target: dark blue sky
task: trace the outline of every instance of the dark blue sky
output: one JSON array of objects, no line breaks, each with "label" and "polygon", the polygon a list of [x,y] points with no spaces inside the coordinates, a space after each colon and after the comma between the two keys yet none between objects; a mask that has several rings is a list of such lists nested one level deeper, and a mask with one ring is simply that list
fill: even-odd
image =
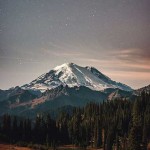
[{"label": "dark blue sky", "polygon": [[0,80],[1,78],[0,88],[4,89],[29,82],[38,76],[48,71],[56,66],[66,62],[73,62],[83,66],[94,66],[114,80],[122,82],[127,84],[134,88],[137,88],[146,85],[150,83],[150,14],[150,0],[0,0]]}]

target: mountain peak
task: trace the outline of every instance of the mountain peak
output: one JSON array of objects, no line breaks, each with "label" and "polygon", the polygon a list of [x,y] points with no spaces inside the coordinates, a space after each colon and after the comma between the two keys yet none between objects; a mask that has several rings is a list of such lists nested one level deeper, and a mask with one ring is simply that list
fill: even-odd
[{"label": "mountain peak", "polygon": [[55,67],[54,70],[59,70],[57,69],[63,68],[72,67],[74,64],[75,66],[75,64],[71,62],[72,63],[65,63],[61,65]]},{"label": "mountain peak", "polygon": [[43,92],[48,89],[52,89],[57,87],[61,85],[71,87],[73,87],[78,86],[76,87],[84,86],[96,91],[103,91],[104,89],[111,88],[118,88],[124,90],[128,90],[126,91],[132,90],[131,88],[121,83],[116,82],[112,80],[108,77],[103,74],[95,68],[93,67],[88,67],[90,66],[84,67],[80,66],[73,63],[65,63],[61,65],[56,67],[52,70],[45,74],[44,74],[30,83],[22,87],[37,90],[39,90]]}]

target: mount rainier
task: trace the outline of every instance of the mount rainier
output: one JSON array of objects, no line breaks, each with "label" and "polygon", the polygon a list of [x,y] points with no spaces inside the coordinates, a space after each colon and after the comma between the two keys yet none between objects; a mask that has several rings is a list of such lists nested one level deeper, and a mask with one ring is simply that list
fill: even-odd
[{"label": "mount rainier", "polygon": [[41,113],[53,112],[60,108],[70,108],[76,106],[80,106],[80,107],[84,106],[88,103],[92,102],[99,103],[108,100],[112,100],[118,98],[132,98],[133,94],[133,89],[126,85],[112,80],[93,67],[82,67],[77,65],[73,63],[66,63],[56,67],[48,72],[40,76],[36,79],[31,82],[20,87],[18,86],[11,88],[7,90],[0,90],[0,115],[7,113],[11,114],[24,116],[33,117],[37,115],[37,113]]},{"label": "mount rainier", "polygon": [[127,91],[131,91],[132,89],[128,86],[124,84],[116,82],[112,80],[108,77],[103,74],[96,69],[97,68],[86,66],[88,67],[82,67],[77,65],[73,63],[66,63],[56,67],[52,70],[42,75],[30,83],[23,86],[21,87],[24,89],[41,90],[39,91],[44,92],[48,89],[53,89],[61,85],[71,87],[73,87],[78,86],[76,87],[84,86],[93,90],[100,91],[102,91],[108,88],[112,88],[116,89],[116,88]]}]

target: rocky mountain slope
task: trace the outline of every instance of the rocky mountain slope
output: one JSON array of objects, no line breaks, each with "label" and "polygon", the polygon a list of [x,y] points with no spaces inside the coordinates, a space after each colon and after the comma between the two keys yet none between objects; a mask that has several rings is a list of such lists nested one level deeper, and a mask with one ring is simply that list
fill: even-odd
[{"label": "rocky mountain slope", "polygon": [[82,67],[72,63],[66,63],[53,69],[34,80],[30,83],[22,86],[13,88],[6,90],[0,90],[0,115],[7,113],[15,114],[25,116],[34,117],[37,113],[46,112],[50,112],[55,111],[59,108],[68,106],[71,107],[78,106],[82,107],[88,103],[93,102],[99,103],[108,100],[113,100],[119,98],[125,98],[125,99],[133,97],[132,89],[126,85],[112,80],[108,77],[103,74],[93,67]]},{"label": "rocky mountain slope", "polygon": [[124,84],[116,82],[112,80],[111,79],[100,72],[95,68],[93,67],[82,67],[77,65],[73,63],[65,63],[64,65],[58,66],[34,80],[30,83],[23,86],[21,87],[24,89],[40,90],[42,92],[46,91],[48,89],[53,89],[61,85],[71,87],[80,86],[84,86],[97,91],[101,91],[108,88],[116,88],[121,89],[127,91],[131,91],[132,89],[128,86]]}]

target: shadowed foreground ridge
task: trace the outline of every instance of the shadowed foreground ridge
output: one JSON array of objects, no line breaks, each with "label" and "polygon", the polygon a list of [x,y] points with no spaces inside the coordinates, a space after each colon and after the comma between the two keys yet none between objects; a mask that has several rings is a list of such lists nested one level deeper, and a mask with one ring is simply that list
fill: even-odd
[{"label": "shadowed foreground ridge", "polygon": [[44,150],[50,147],[54,149],[59,148],[59,146],[71,144],[84,148],[90,147],[97,148],[104,148],[108,150],[119,149],[127,149],[131,150],[140,149],[138,150],[146,149],[150,139],[150,96],[148,93],[142,92],[141,96],[132,101],[119,99],[101,103],[102,104],[94,103],[90,103],[85,106],[81,108],[77,107],[72,108],[69,112],[61,110],[58,115],[55,119],[52,119],[49,114],[39,114],[34,118],[32,120],[30,119],[14,116],[6,114],[1,116],[0,127],[0,137],[1,141],[6,142],[16,143],[27,146],[33,147],[37,144],[43,145]]}]

